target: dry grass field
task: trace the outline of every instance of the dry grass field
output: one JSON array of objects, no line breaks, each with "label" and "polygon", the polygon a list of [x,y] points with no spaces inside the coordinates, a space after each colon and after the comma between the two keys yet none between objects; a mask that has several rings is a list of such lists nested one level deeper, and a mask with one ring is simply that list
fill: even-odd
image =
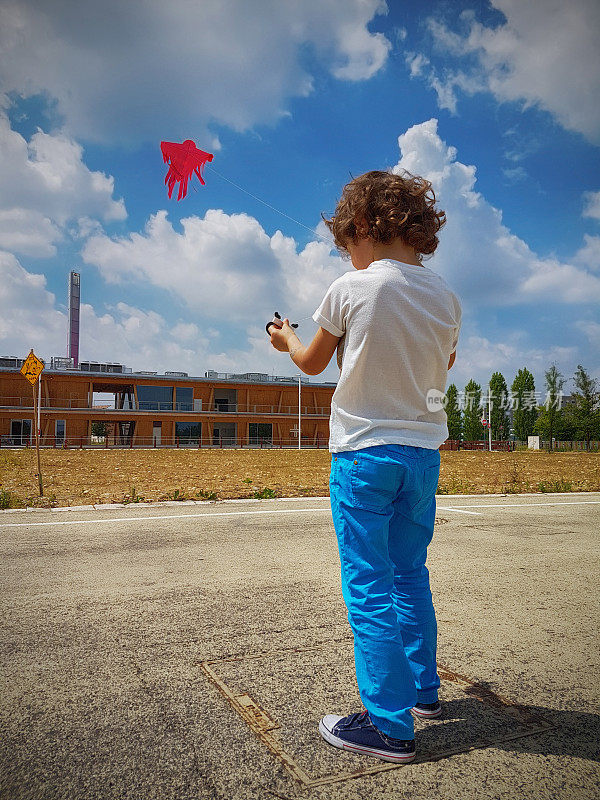
[{"label": "dry grass field", "polygon": [[[38,498],[35,450],[0,451],[0,508],[47,505],[60,506],[122,502],[144,502],[164,500],[251,498],[323,496],[328,495],[329,452],[322,450],[105,450],[43,450],[41,454],[45,498]],[[439,494],[503,493],[600,490],[600,453],[570,453],[518,452],[442,451]]]}]

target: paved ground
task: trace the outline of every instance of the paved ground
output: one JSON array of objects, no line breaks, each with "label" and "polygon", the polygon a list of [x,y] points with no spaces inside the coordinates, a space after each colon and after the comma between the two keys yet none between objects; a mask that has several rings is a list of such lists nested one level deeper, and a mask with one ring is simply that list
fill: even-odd
[{"label": "paved ground", "polygon": [[597,609],[600,494],[584,495],[438,498],[438,523],[428,559],[440,630],[439,655],[445,718],[417,727],[419,761],[401,768],[334,750],[319,738],[316,721],[328,712],[348,713],[358,707],[349,630],[340,593],[339,566],[327,499],[312,499],[42,512],[0,513],[0,571],[2,586],[2,649],[0,797],[12,800],[40,798],[166,800],[240,798],[435,798],[439,800],[593,798],[600,797]]}]

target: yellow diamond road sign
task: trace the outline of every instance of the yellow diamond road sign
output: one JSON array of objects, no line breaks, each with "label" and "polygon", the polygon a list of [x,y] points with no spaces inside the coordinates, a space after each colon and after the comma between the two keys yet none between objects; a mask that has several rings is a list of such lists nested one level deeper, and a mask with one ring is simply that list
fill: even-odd
[{"label": "yellow diamond road sign", "polygon": [[35,384],[40,374],[44,368],[44,364],[36,357],[32,349],[29,354],[20,371],[31,384]]}]

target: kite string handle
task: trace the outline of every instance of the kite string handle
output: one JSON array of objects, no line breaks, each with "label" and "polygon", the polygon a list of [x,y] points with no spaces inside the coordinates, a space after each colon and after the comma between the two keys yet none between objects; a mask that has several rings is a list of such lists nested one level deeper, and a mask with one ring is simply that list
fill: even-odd
[{"label": "kite string handle", "polygon": [[[273,319],[266,324],[266,328],[267,334],[271,335],[270,332],[270,327],[274,326],[280,330],[283,326],[281,315],[275,310]],[[298,328],[298,323],[291,323],[290,326],[295,329]]]}]

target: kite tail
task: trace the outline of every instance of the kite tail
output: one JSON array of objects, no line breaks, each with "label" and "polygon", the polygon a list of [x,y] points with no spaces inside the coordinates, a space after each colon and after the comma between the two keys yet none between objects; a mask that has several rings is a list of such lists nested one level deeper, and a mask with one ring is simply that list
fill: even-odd
[{"label": "kite tail", "polygon": [[205,185],[205,181],[203,179],[202,175],[202,171],[205,165],[204,162],[203,164],[199,164],[194,170],[194,172],[197,176],[199,180],[202,185]]},{"label": "kite tail", "polygon": [[187,188],[188,176],[181,176],[178,197],[177,199],[180,200],[186,196],[187,192]]},{"label": "kite tail", "polygon": [[165,178],[165,184],[168,185],[168,194],[169,200],[172,196],[173,189],[176,181],[176,174],[172,167],[170,167]]}]

